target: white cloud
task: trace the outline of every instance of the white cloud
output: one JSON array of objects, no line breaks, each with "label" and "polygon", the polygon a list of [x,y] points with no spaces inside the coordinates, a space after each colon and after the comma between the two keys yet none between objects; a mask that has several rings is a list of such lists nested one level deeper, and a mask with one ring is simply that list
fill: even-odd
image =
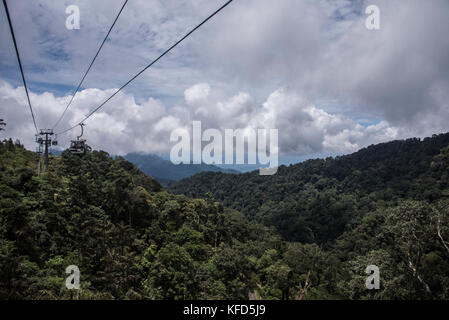
[{"label": "white cloud", "polygon": [[206,99],[208,96],[210,92],[210,85],[207,83],[199,83],[190,88],[185,90],[184,93],[185,100],[188,105],[194,105]]},{"label": "white cloud", "polygon": [[[204,128],[244,128],[248,126],[278,129],[282,153],[303,155],[352,152],[368,144],[412,136],[424,136],[449,130],[449,40],[447,36],[449,4],[446,0],[421,1],[343,0],[300,1],[296,0],[249,0],[234,2],[113,99],[88,122],[85,133],[93,147],[106,149],[112,153],[123,153],[131,151],[167,152],[169,132],[175,127],[187,127],[194,120],[201,120]],[[9,3],[39,127],[52,126],[70,99],[67,87],[77,84],[121,5],[121,0],[77,1],[17,1]],[[74,124],[150,61],[224,2],[204,0],[180,2],[176,0],[154,1],[135,0],[129,2],[85,83],[87,89],[80,91],[61,125]],[[0,19],[0,78],[8,82],[0,82],[1,115],[8,123],[8,134],[18,137],[31,148],[33,128],[22,87],[15,87],[20,81],[11,40],[5,19]],[[365,28],[364,6],[375,3],[381,9],[381,30],[372,32]],[[78,32],[65,29],[65,5],[78,4],[81,10],[81,28]],[[377,124],[362,125],[356,121],[362,117]],[[325,105],[319,101],[332,101]]]},{"label": "white cloud", "polygon": [[[367,145],[413,136],[423,136],[431,132],[432,128],[417,127],[415,131],[405,127],[395,126],[386,121],[366,126],[342,114],[331,114],[309,103],[295,93],[283,88],[274,91],[267,97],[266,101],[258,105],[248,93],[239,93],[229,98],[219,99],[208,93],[215,91],[209,84],[201,83],[186,89],[185,105],[167,107],[159,100],[150,98],[139,105],[131,94],[120,93],[103,108],[92,116],[86,124],[85,137],[94,148],[103,149],[114,154],[123,154],[136,151],[150,153],[168,153],[171,147],[169,140],[170,134],[174,129],[183,128],[190,131],[193,119],[202,121],[202,129],[215,128],[224,131],[223,129],[274,128],[279,130],[280,155],[299,155],[338,154],[353,152]],[[3,135],[19,138],[29,148],[35,147],[29,136],[34,130],[25,97],[23,87],[14,88],[4,81],[0,85],[0,113],[7,123],[7,130]],[[60,114],[70,97],[56,97],[48,92],[40,94],[31,94],[38,123],[53,123]],[[75,124],[90,110],[92,103],[100,103],[115,90],[86,89],[80,92],[76,106],[68,112],[59,130]],[[75,129],[59,137],[62,146],[67,146],[70,139],[79,134],[79,128]],[[427,123],[428,118],[424,118],[422,122]]]}]

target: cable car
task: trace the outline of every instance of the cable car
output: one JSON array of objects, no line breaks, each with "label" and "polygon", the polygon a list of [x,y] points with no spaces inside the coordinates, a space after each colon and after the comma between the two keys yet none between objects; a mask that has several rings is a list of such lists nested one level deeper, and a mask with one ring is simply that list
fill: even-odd
[{"label": "cable car", "polygon": [[51,141],[51,145],[53,146],[57,146],[58,145],[57,136],[56,134],[54,140]]},{"label": "cable car", "polygon": [[72,154],[84,154],[91,151],[91,147],[86,144],[86,140],[81,138],[83,135],[83,129],[84,123],[82,123],[81,125],[80,123],[81,131],[81,135],[76,138],[78,139],[74,140],[71,140],[71,144],[69,150]]}]

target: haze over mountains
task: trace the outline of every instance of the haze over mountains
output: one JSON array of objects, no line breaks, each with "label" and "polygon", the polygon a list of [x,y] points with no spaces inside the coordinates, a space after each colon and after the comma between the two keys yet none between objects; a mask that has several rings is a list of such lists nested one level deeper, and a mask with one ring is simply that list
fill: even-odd
[{"label": "haze over mountains", "polygon": [[157,155],[137,153],[129,153],[123,157],[138,167],[141,171],[157,180],[163,184],[164,184],[170,181],[177,181],[204,171],[234,173],[240,173],[239,171],[228,169],[223,169],[217,166],[205,164],[193,165],[195,164],[184,164],[174,165],[171,161],[163,159],[163,158]]}]

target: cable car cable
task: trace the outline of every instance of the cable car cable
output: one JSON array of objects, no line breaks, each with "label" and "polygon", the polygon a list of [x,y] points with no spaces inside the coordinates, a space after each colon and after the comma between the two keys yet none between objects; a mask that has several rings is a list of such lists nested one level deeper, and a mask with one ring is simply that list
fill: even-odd
[{"label": "cable car cable", "polygon": [[6,0],[2,0],[4,5],[7,18],[9,24],[10,32],[12,36],[13,41],[18,62],[25,90],[28,103],[31,114],[36,132],[38,135],[38,131],[36,123],[35,117],[30,100],[29,94],[23,69],[21,61],[17,44],[12,24]]},{"label": "cable car cable", "polygon": [[94,63],[102,48],[109,36],[117,21],[126,5],[128,1],[129,0],[126,0],[122,6],[114,21],[104,39],[96,53],[89,66],[83,76],[68,104],[62,114],[53,127],[55,129],[63,118],[66,112],[72,103],[76,94],[80,90],[81,86],[90,70]]},{"label": "cable car cable", "polygon": [[116,91],[108,98],[80,121],[75,125],[65,130],[58,133],[58,134],[62,134],[67,132],[73,129],[85,121],[89,118],[102,107],[117,94],[122,90],[129,84],[159,60],[175,47],[179,44],[209,20],[232,2],[234,0],[229,0],[222,6],[209,16],[205,19],[198,25],[189,32],[164,52],[162,54],[129,80]]}]

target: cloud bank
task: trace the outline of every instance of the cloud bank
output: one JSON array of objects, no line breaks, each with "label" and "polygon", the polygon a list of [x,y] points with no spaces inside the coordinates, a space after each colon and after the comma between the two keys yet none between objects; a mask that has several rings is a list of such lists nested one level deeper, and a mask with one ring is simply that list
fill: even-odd
[{"label": "cloud bank", "polygon": [[[420,1],[306,0],[237,0],[110,102],[87,123],[86,136],[93,147],[120,154],[132,151],[166,153],[169,149],[169,134],[173,128],[189,128],[192,120],[201,120],[204,128],[279,128],[280,154],[297,155],[335,154],[351,152],[369,144],[413,136],[421,137],[449,131],[449,14],[449,2],[445,0]],[[78,1],[28,1],[19,0],[10,3],[13,19],[39,127],[52,126],[70,98],[73,87],[79,80],[122,3],[118,0]],[[140,69],[224,2],[216,0],[174,1],[136,0],[129,3],[81,91],[61,124],[61,129],[74,124]],[[20,138],[29,148],[33,147],[32,127],[5,18],[3,12],[0,21],[0,115],[8,124],[6,134]],[[79,5],[81,12],[81,29],[74,31],[65,29],[65,7],[71,4]],[[380,7],[381,29],[373,32],[365,28],[365,7],[373,4]],[[69,136],[60,136],[61,143],[68,144]]]},{"label": "cloud bank", "polygon": [[[185,104],[167,107],[161,100],[151,98],[138,104],[131,94],[121,93],[116,96],[107,108],[102,109],[89,120],[84,136],[94,148],[101,149],[107,146],[107,151],[114,154],[123,154],[135,151],[150,153],[169,153],[171,147],[170,134],[174,129],[183,128],[191,131],[192,120],[202,121],[202,129],[213,128],[219,129],[274,128],[279,130],[280,153],[287,155],[309,155],[327,153],[345,153],[354,151],[364,146],[401,137],[403,129],[395,127],[384,121],[377,124],[364,126],[341,114],[331,114],[313,105],[306,104],[299,96],[283,88],[278,89],[271,93],[261,105],[257,104],[248,92],[240,92],[220,100],[208,83],[200,83],[185,90]],[[23,94],[23,87],[14,88],[5,82],[0,82],[0,111],[7,121],[7,135],[19,138],[27,147],[32,148],[33,144],[29,137],[33,127]],[[55,122],[71,96],[57,97],[50,93],[31,94],[31,98],[34,102],[34,109],[37,114],[46,114],[45,122],[49,124]],[[77,109],[69,109],[67,116],[68,122],[73,125],[91,109],[92,103],[99,104],[115,90],[87,89],[79,92]],[[68,146],[70,138],[74,138],[80,132],[77,128],[68,133],[59,136],[60,145]]]}]

